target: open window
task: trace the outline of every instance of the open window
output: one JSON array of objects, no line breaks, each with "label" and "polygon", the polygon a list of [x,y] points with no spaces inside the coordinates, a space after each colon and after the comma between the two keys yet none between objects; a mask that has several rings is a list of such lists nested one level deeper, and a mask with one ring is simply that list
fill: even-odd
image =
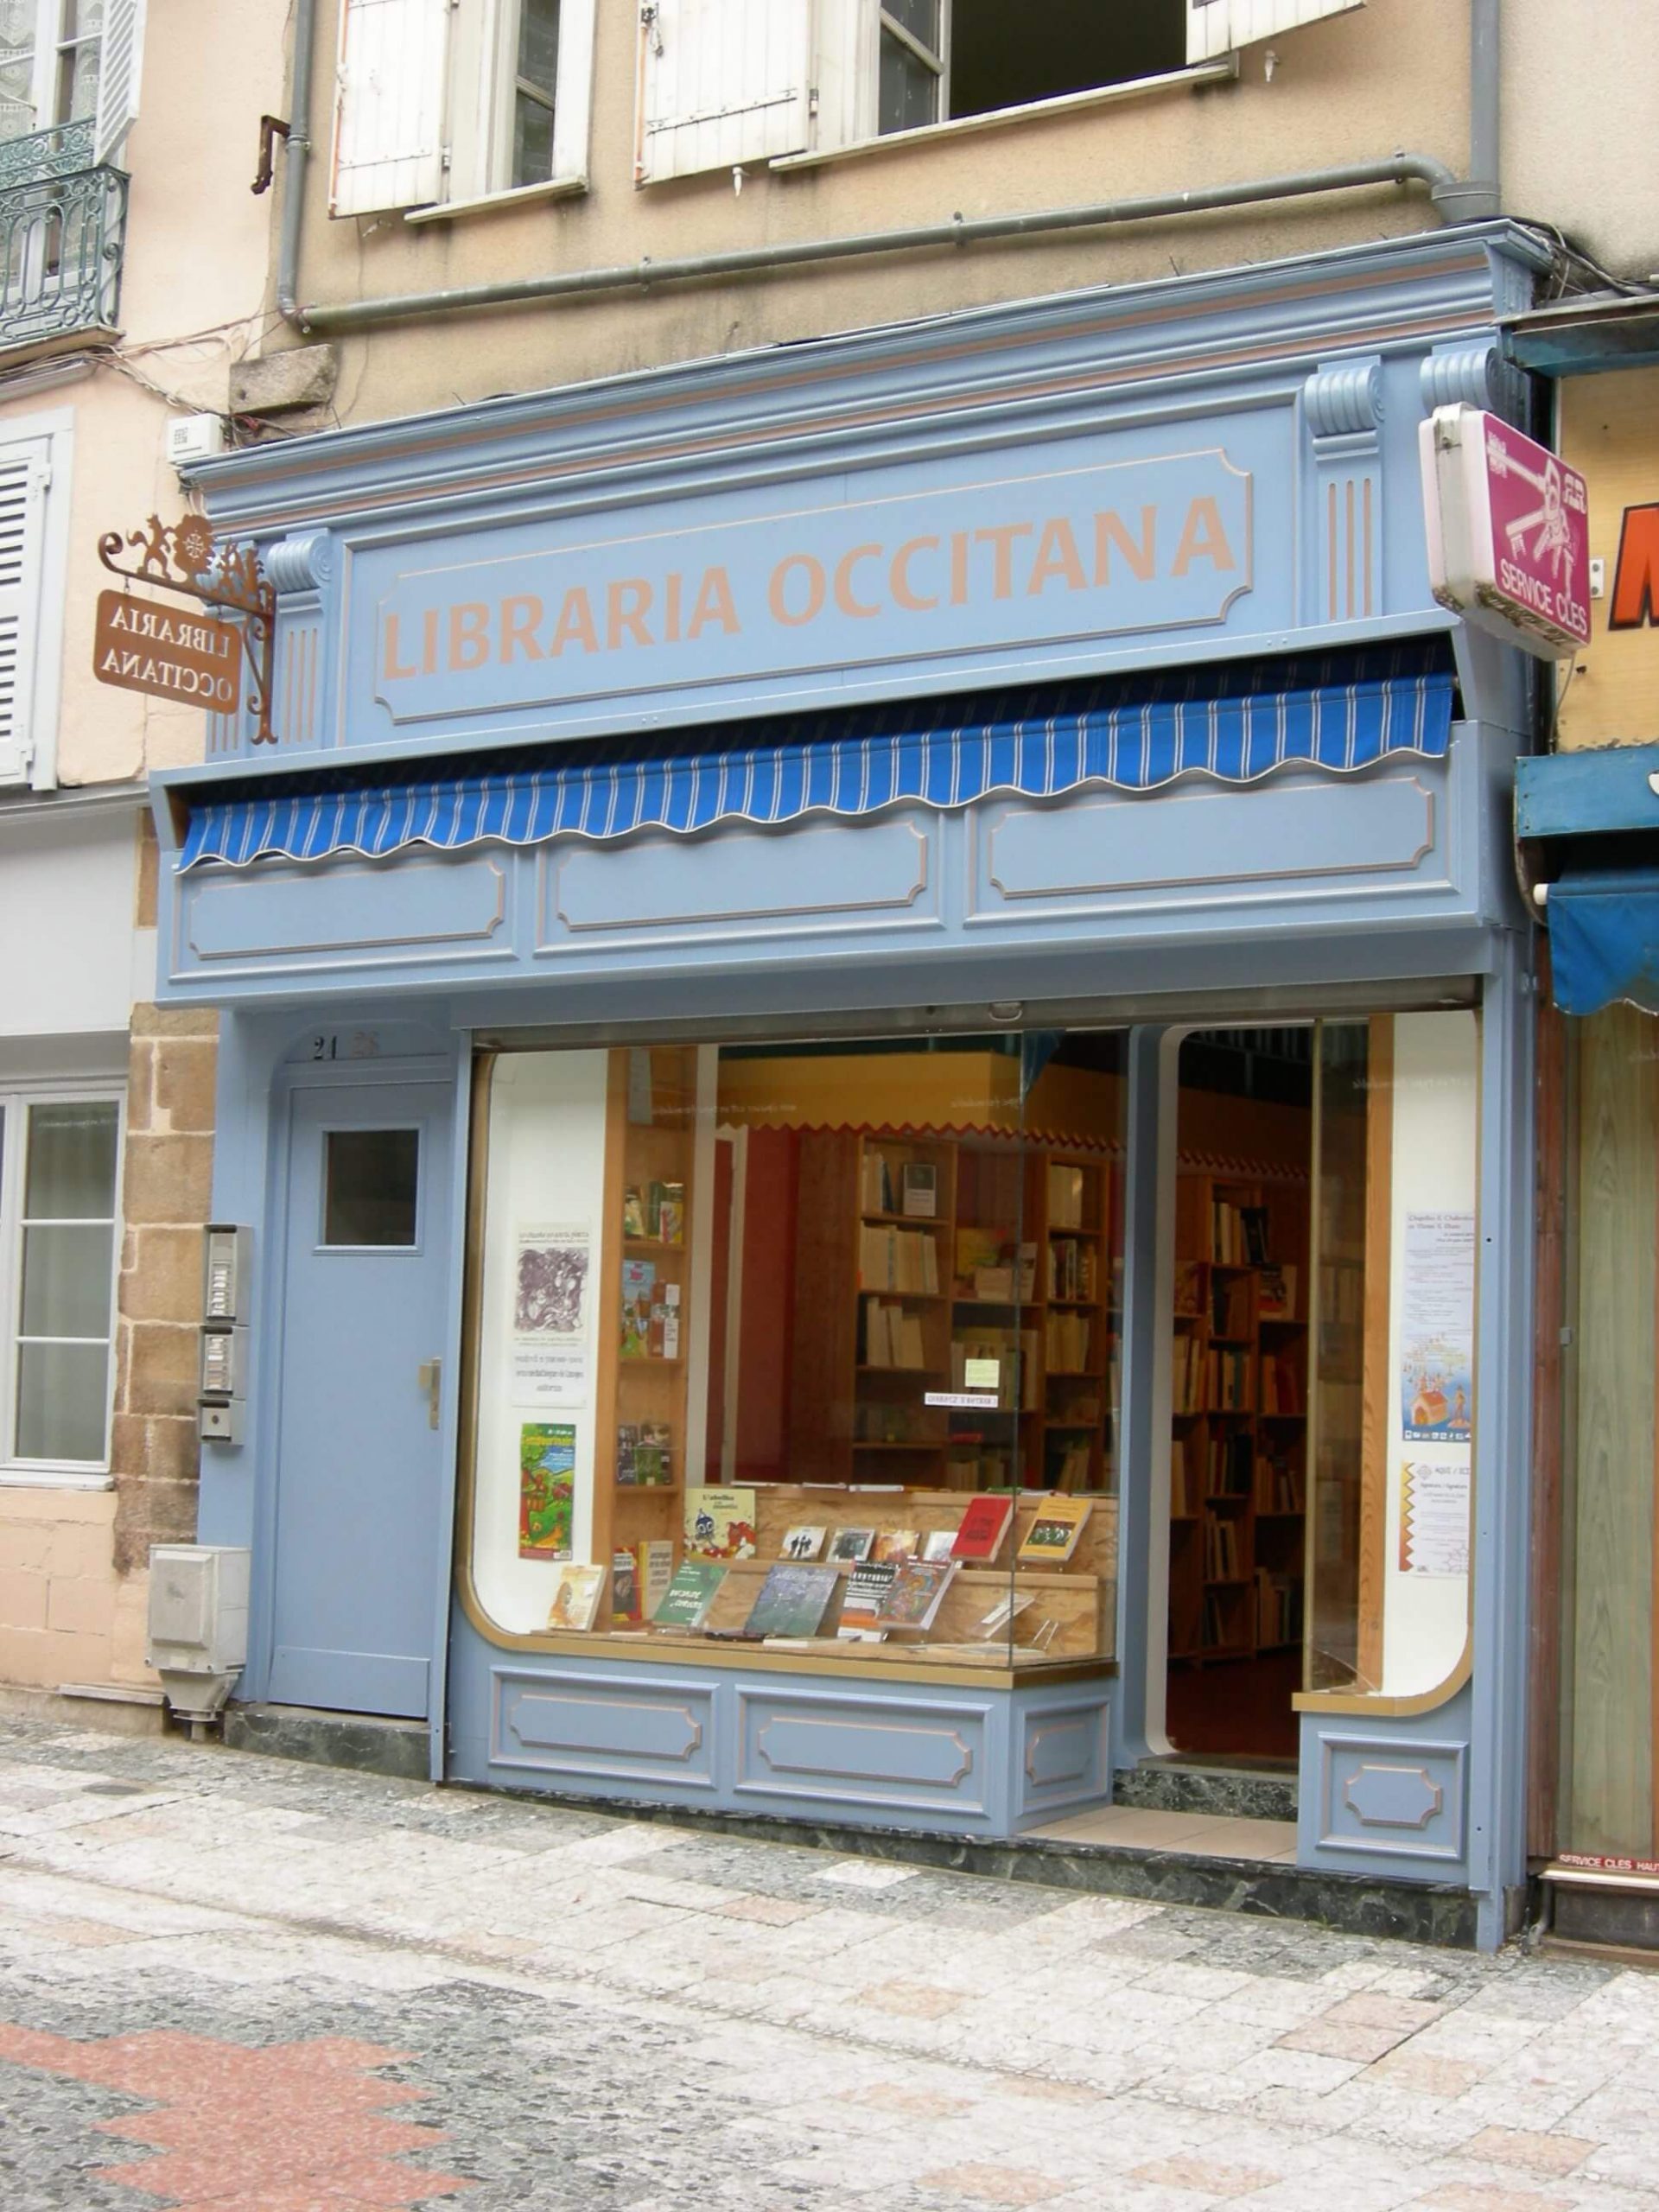
[{"label": "open window", "polygon": [[1029,0],[1016,9],[1003,0],[824,0],[813,18],[805,0],[647,0],[641,9],[639,99],[636,178],[644,182],[854,143],[1164,77],[1361,4],[1363,0],[1142,0],[1136,7],[1077,7],[1069,0]]},{"label": "open window", "polygon": [[329,211],[339,216],[430,207],[448,207],[518,191],[583,185],[587,168],[594,0],[493,0],[459,11],[447,0],[342,0]]}]

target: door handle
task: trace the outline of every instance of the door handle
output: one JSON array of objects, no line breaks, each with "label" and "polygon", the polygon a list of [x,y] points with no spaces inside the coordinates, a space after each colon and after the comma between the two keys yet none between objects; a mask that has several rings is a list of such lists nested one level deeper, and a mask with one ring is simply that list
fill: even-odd
[{"label": "door handle", "polygon": [[440,1427],[441,1408],[442,1360],[436,1357],[420,1363],[417,1370],[418,1387],[427,1395],[429,1411],[429,1427],[435,1431]]}]

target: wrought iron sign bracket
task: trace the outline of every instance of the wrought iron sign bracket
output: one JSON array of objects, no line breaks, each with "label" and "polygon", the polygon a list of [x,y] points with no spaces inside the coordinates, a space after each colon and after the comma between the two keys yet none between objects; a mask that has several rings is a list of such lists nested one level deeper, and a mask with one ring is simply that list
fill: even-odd
[{"label": "wrought iron sign bracket", "polygon": [[[176,524],[166,525],[152,512],[142,531],[104,533],[99,541],[99,558],[105,567],[124,582],[152,585],[192,597],[218,613],[241,616],[239,633],[252,680],[249,706],[257,719],[251,744],[277,742],[270,719],[275,631],[276,594],[253,545],[219,546],[210,524],[199,515],[187,514]],[[124,565],[123,553],[137,553],[137,565]]]}]

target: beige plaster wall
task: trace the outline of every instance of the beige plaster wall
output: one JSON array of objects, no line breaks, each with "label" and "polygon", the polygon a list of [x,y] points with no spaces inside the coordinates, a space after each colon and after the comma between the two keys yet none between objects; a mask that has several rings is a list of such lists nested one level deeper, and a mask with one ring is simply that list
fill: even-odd
[{"label": "beige plaster wall", "polygon": [[19,1488],[0,1490],[0,1683],[55,1690],[66,1684],[118,1683],[153,1688],[156,1680],[143,1665],[146,1573],[118,1583],[110,1567],[116,1492]]},{"label": "beige plaster wall", "polygon": [[1659,265],[1659,57],[1655,56],[1659,19],[1650,0],[1503,0],[1503,168],[1505,210],[1516,215],[1549,222],[1618,276],[1645,280]]},{"label": "beige plaster wall", "polygon": [[[789,174],[753,169],[738,197],[728,171],[639,189],[632,183],[636,10],[605,0],[599,9],[589,192],[582,198],[411,226],[400,213],[331,221],[326,212],[337,0],[321,0],[311,126],[318,149],[308,179],[301,301],[333,302],[474,284],[538,270],[587,268],[1011,212],[1049,208],[1387,156],[1402,148],[1432,154],[1461,172],[1467,146],[1467,19],[1461,0],[1385,0],[1279,37],[1270,84],[1260,46],[1246,50],[1238,82],[1170,92],[836,161]],[[1054,243],[948,251],[804,268],[789,275],[404,324],[346,340],[338,408],[344,419],[374,418],[984,302],[1281,256],[1437,222],[1423,191],[1392,188],[1239,215],[1079,233]]]}]

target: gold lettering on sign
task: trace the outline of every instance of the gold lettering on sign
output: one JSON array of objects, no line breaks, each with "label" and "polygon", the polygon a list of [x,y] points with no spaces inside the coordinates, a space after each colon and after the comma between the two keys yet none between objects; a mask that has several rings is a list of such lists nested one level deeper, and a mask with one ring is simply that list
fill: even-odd
[{"label": "gold lettering on sign", "polygon": [[1095,584],[1103,588],[1110,582],[1110,546],[1115,545],[1138,581],[1150,581],[1154,574],[1157,509],[1150,505],[1141,509],[1141,537],[1139,545],[1131,538],[1121,517],[1114,510],[1097,512],[1095,518],[1096,531]]},{"label": "gold lettering on sign", "polygon": [[198,704],[221,715],[235,712],[240,702],[241,639],[230,625],[195,614],[178,613],[157,603],[136,599],[125,592],[100,593],[95,618],[94,671],[100,681],[156,696]]},{"label": "gold lettering on sign", "polygon": [[632,643],[647,646],[653,643],[645,623],[653,596],[651,583],[640,578],[614,582],[608,587],[607,639],[608,646],[613,650],[620,646],[625,631]]},{"label": "gold lettering on sign", "polygon": [[854,548],[842,556],[836,568],[834,587],[836,605],[842,613],[858,619],[876,618],[882,612],[879,604],[858,600],[854,594],[852,577],[855,567],[864,562],[879,559],[883,550],[879,543],[866,543]]},{"label": "gold lettering on sign", "polygon": [[598,652],[599,646],[588,593],[585,588],[577,586],[567,591],[551,642],[550,652],[555,658],[559,656],[567,644],[578,643],[588,652]]},{"label": "gold lettering on sign", "polygon": [[1028,522],[985,527],[974,531],[974,543],[991,544],[994,548],[993,594],[999,601],[1013,596],[1012,567],[1013,548],[1015,539],[1032,535],[1033,525]]},{"label": "gold lettering on sign", "polygon": [[1218,571],[1232,571],[1236,566],[1215,499],[1208,495],[1193,499],[1190,506],[1171,572],[1176,578],[1185,577],[1193,559],[1210,560]]},{"label": "gold lettering on sign", "polygon": [[687,632],[689,639],[696,638],[703,628],[716,623],[727,634],[738,635],[741,630],[727,570],[722,567],[712,567],[705,572]]},{"label": "gold lettering on sign", "polygon": [[535,633],[544,616],[543,602],[538,595],[526,594],[510,595],[502,601],[499,657],[503,663],[510,664],[516,652],[522,652],[528,659],[540,659],[545,657]]},{"label": "gold lettering on sign", "polygon": [[[768,591],[768,604],[774,619],[787,626],[799,626],[815,619],[823,607],[827,582],[822,564],[811,555],[799,554],[787,556],[773,569]],[[791,604],[786,579],[798,569],[806,580],[806,597],[798,612]]]},{"label": "gold lettering on sign", "polygon": [[899,548],[893,559],[890,582],[893,597],[896,604],[910,612],[926,612],[935,610],[940,603],[938,595],[922,596],[914,590],[910,579],[910,563],[915,555],[925,550],[938,550],[940,542],[937,536],[924,536],[911,539]]},{"label": "gold lettering on sign", "polygon": [[1051,578],[1061,578],[1074,591],[1086,588],[1086,579],[1070,521],[1058,517],[1044,524],[1027,591],[1029,596],[1039,595]]}]

